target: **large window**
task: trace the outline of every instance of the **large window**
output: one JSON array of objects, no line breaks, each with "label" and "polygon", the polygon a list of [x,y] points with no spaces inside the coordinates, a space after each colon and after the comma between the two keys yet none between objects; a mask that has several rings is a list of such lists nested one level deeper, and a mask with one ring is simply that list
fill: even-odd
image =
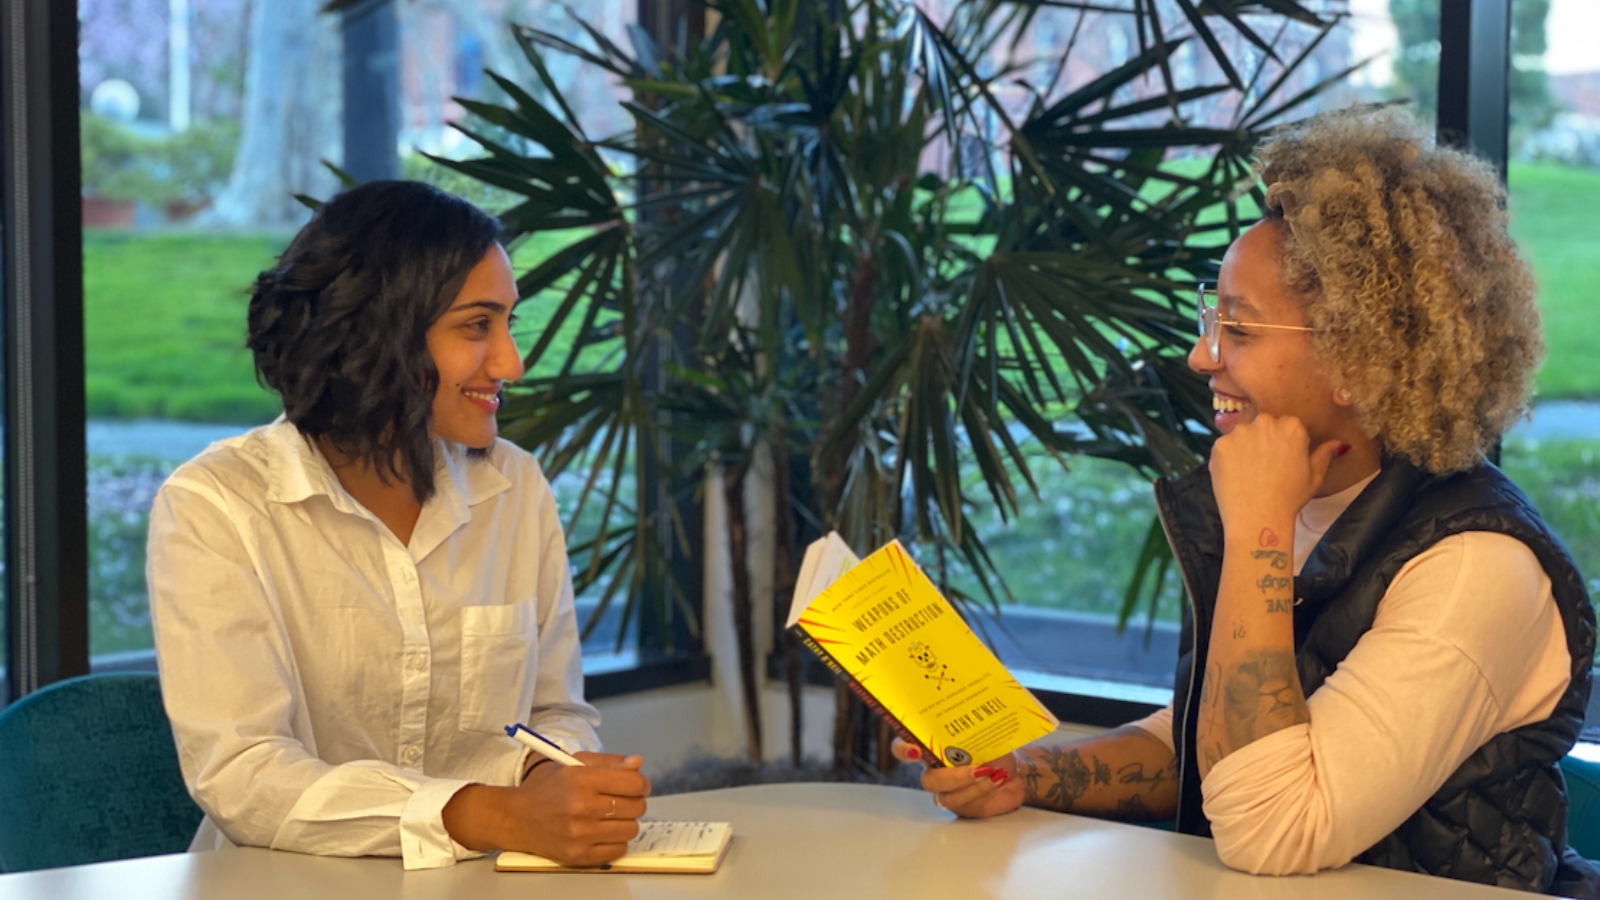
[{"label": "large window", "polygon": [[[148,511],[155,492],[172,469],[211,443],[270,421],[281,411],[276,397],[257,385],[245,341],[246,290],[310,214],[293,196],[328,197],[341,187],[325,161],[341,164],[358,108],[344,109],[345,54],[359,45],[398,84],[397,126],[389,136],[393,176],[431,181],[498,212],[508,196],[437,166],[419,152],[458,158],[475,148],[449,125],[465,115],[455,97],[491,97],[497,90],[483,69],[529,84],[534,76],[510,30],[510,22],[531,22],[583,44],[585,23],[624,43],[635,16],[634,0],[585,0],[571,17],[558,5],[512,0],[395,1],[390,37],[351,37],[338,15],[320,15],[321,2],[260,3],[249,0],[79,0],[90,579],[90,649],[98,668],[149,665],[152,640],[143,574]],[[606,135],[626,126],[610,86],[556,60],[551,70],[593,135]],[[616,649],[621,602],[585,645],[599,654]],[[515,251],[519,271],[534,266],[558,244],[528,242]],[[553,481],[562,510],[570,509],[583,479],[566,475]],[[536,297],[519,313],[525,323],[541,319]],[[597,595],[578,602],[585,621],[595,608]]]},{"label": "large window", "polygon": [[[272,398],[255,385],[242,349],[243,289],[307,214],[289,195],[328,196],[339,182],[320,162],[342,160],[341,36],[335,19],[317,16],[313,0],[79,0],[79,104],[82,110],[86,375],[92,648],[101,664],[148,664],[150,639],[142,576],[145,518],[150,496],[170,469],[212,440],[260,424],[277,413]],[[1534,497],[1591,575],[1600,522],[1593,511],[1600,484],[1591,402],[1600,395],[1580,296],[1597,277],[1577,242],[1594,232],[1595,185],[1600,58],[1583,38],[1597,27],[1588,0],[1515,0],[1519,30],[1514,57],[1511,197],[1513,228],[1538,272],[1550,352],[1533,421],[1507,438],[1504,465]],[[1066,676],[1143,685],[1150,700],[1168,683],[1180,601],[1176,585],[1132,611],[1127,631],[1117,630],[1116,614],[1153,513],[1148,484],[1123,466],[1086,460],[1040,484],[1044,500],[1007,525],[982,508],[975,511],[1016,599],[990,627],[1008,661],[1020,668]],[[471,152],[447,126],[463,114],[451,96],[485,96],[494,89],[480,70],[513,71],[521,64],[503,23],[524,20],[587,41],[582,28],[551,4],[532,0],[397,0],[400,174],[436,180],[493,208],[496,195],[428,166],[416,148],[448,156]],[[1317,104],[1408,98],[1432,120],[1440,55],[1439,0],[1328,0],[1326,9],[1350,14],[1313,54],[1299,83],[1338,73],[1355,60],[1375,58]],[[1060,91],[1137,52],[1138,33],[1111,25],[1113,3],[1087,12],[1041,7],[1028,49],[1040,69],[1023,75],[1041,86],[1060,69]],[[552,73],[575,101],[591,135],[625,128],[603,78],[586,77],[553,54]],[[271,64],[261,79],[292,100],[293,123],[247,140],[252,59]],[[624,43],[636,0],[590,0],[577,6],[582,20]],[[1210,76],[1206,54],[1187,49],[1173,59],[1179,79]],[[1220,24],[1232,60],[1249,70],[1261,57]],[[35,636],[16,629],[15,598],[10,597],[2,655]],[[1292,25],[1278,39],[1290,54],[1309,39]],[[519,267],[533,265],[547,249],[524,245],[516,254]],[[565,477],[554,485],[565,509],[579,485]],[[593,648],[613,647],[614,621],[599,629]],[[309,38],[278,46],[266,43],[268,32]],[[1542,47],[1530,12],[1545,6]],[[1080,34],[1068,66],[1057,65],[1073,34]],[[530,329],[541,319],[536,299],[522,318]],[[29,298],[4,296],[12,309]]]},{"label": "large window", "polygon": [[1533,415],[1505,440],[1502,464],[1534,502],[1574,556],[1592,594],[1600,593],[1600,384],[1600,357],[1593,351],[1600,329],[1593,303],[1594,286],[1600,283],[1600,258],[1594,254],[1594,238],[1600,234],[1600,46],[1592,37],[1600,27],[1600,7],[1586,0],[1515,0],[1513,7],[1509,189],[1512,233],[1535,268],[1548,355],[1538,375]]}]

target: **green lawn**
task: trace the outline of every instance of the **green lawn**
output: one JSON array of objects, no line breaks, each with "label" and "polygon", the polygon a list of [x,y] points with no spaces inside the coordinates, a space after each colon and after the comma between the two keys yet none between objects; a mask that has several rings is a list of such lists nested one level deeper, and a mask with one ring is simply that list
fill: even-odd
[{"label": "green lawn", "polygon": [[1539,286],[1548,358],[1539,375],[1539,398],[1600,398],[1600,353],[1595,352],[1596,338],[1600,336],[1600,214],[1600,170],[1575,168],[1549,164],[1514,164],[1509,172],[1511,231],[1533,263]]},{"label": "green lawn", "polygon": [[[258,271],[271,263],[287,236],[193,233],[87,232],[84,238],[87,404],[94,417],[151,417],[249,423],[265,421],[278,411],[275,399],[255,384],[248,354],[243,350],[246,291]],[[1600,172],[1543,164],[1512,166],[1512,230],[1532,260],[1540,282],[1549,358],[1538,379],[1541,398],[1600,398],[1600,354],[1592,351],[1600,337],[1600,317],[1592,307],[1600,277]],[[524,306],[521,333],[525,347],[554,304],[547,301]],[[554,236],[521,247],[516,260],[520,271],[542,258],[562,239]]]},{"label": "green lawn", "polygon": [[[281,409],[275,396],[256,384],[251,358],[244,346],[248,292],[258,272],[272,265],[290,236],[219,234],[183,231],[135,232],[85,230],[84,243],[86,395],[88,416],[126,419],[152,417],[198,421],[253,424],[271,420]],[[519,336],[525,349],[555,305],[547,299],[519,308]],[[520,273],[572,238],[569,233],[526,243],[517,252],[515,262]]]},{"label": "green lawn", "polygon": [[1552,530],[1565,544],[1583,575],[1591,595],[1600,597],[1600,441],[1569,439],[1537,441],[1515,438],[1505,442],[1502,453],[1502,468],[1528,496]]},{"label": "green lawn", "polygon": [[150,417],[248,423],[267,422],[279,409],[273,397],[256,384],[249,354],[244,347],[247,291],[259,271],[270,265],[286,241],[283,236],[85,231],[84,250],[86,401],[89,416],[124,418]]}]

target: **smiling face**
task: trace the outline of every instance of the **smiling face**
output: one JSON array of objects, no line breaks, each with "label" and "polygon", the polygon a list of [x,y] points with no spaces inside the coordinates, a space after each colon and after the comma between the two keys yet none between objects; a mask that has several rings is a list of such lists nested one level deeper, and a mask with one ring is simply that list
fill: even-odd
[{"label": "smiling face", "polygon": [[[1314,445],[1349,432],[1355,417],[1350,405],[1336,399],[1333,379],[1323,371],[1313,351],[1309,333],[1223,324],[1220,331],[1219,360],[1214,363],[1203,341],[1198,341],[1188,356],[1189,367],[1207,377],[1214,396],[1215,424],[1225,434],[1262,412],[1275,416],[1296,416],[1306,427]],[[1227,251],[1220,269],[1217,300],[1222,320],[1290,326],[1306,326],[1303,312],[1280,279],[1280,229],[1287,227],[1281,220],[1265,220],[1245,232]]]},{"label": "smiling face", "polygon": [[473,268],[447,311],[431,325],[426,335],[427,346],[440,380],[432,406],[430,434],[472,448],[489,448],[498,434],[496,417],[503,385],[521,378],[524,370],[519,351],[510,333],[511,312],[517,301],[517,289],[509,258],[503,248],[496,242]]}]

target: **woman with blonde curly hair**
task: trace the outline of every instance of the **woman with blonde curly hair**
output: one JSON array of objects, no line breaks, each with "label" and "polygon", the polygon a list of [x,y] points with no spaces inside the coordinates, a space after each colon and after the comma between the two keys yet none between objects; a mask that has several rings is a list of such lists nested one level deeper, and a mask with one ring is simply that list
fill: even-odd
[{"label": "woman with blonde curly hair", "polygon": [[1525,497],[1483,456],[1524,409],[1543,348],[1531,274],[1507,232],[1503,192],[1490,168],[1467,154],[1435,146],[1401,108],[1362,108],[1319,116],[1278,132],[1259,151],[1268,214],[1228,249],[1215,292],[1200,289],[1200,334],[1189,365],[1210,382],[1219,437],[1206,468],[1157,487],[1158,504],[1189,596],[1172,707],[1086,742],[1031,748],[981,766],[929,770],[923,782],[943,806],[966,818],[997,815],[1027,804],[1083,814],[1176,821],[1179,831],[1212,835],[1224,863],[1257,874],[1309,873],[1356,861],[1538,892],[1600,897],[1600,871],[1565,847],[1566,797],[1557,764],[1579,736],[1588,695],[1596,621],[1576,566]]}]

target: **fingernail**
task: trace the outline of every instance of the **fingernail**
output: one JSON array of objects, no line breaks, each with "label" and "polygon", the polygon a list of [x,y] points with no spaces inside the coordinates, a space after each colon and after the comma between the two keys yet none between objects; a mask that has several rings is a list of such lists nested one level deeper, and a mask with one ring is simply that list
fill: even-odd
[{"label": "fingernail", "polygon": [[1342,443],[1335,453],[1335,457],[1341,457],[1347,453],[1351,449],[1351,445]]},{"label": "fingernail", "polygon": [[1009,780],[1009,774],[1006,770],[1000,769],[996,769],[990,776],[990,780],[998,784],[1003,784]]},{"label": "fingernail", "polygon": [[917,760],[921,758],[921,752],[919,748],[912,746],[906,748],[906,755],[912,760]]},{"label": "fingernail", "polygon": [[983,765],[974,769],[972,774],[975,779],[980,778],[989,777],[994,770],[991,766]]}]

